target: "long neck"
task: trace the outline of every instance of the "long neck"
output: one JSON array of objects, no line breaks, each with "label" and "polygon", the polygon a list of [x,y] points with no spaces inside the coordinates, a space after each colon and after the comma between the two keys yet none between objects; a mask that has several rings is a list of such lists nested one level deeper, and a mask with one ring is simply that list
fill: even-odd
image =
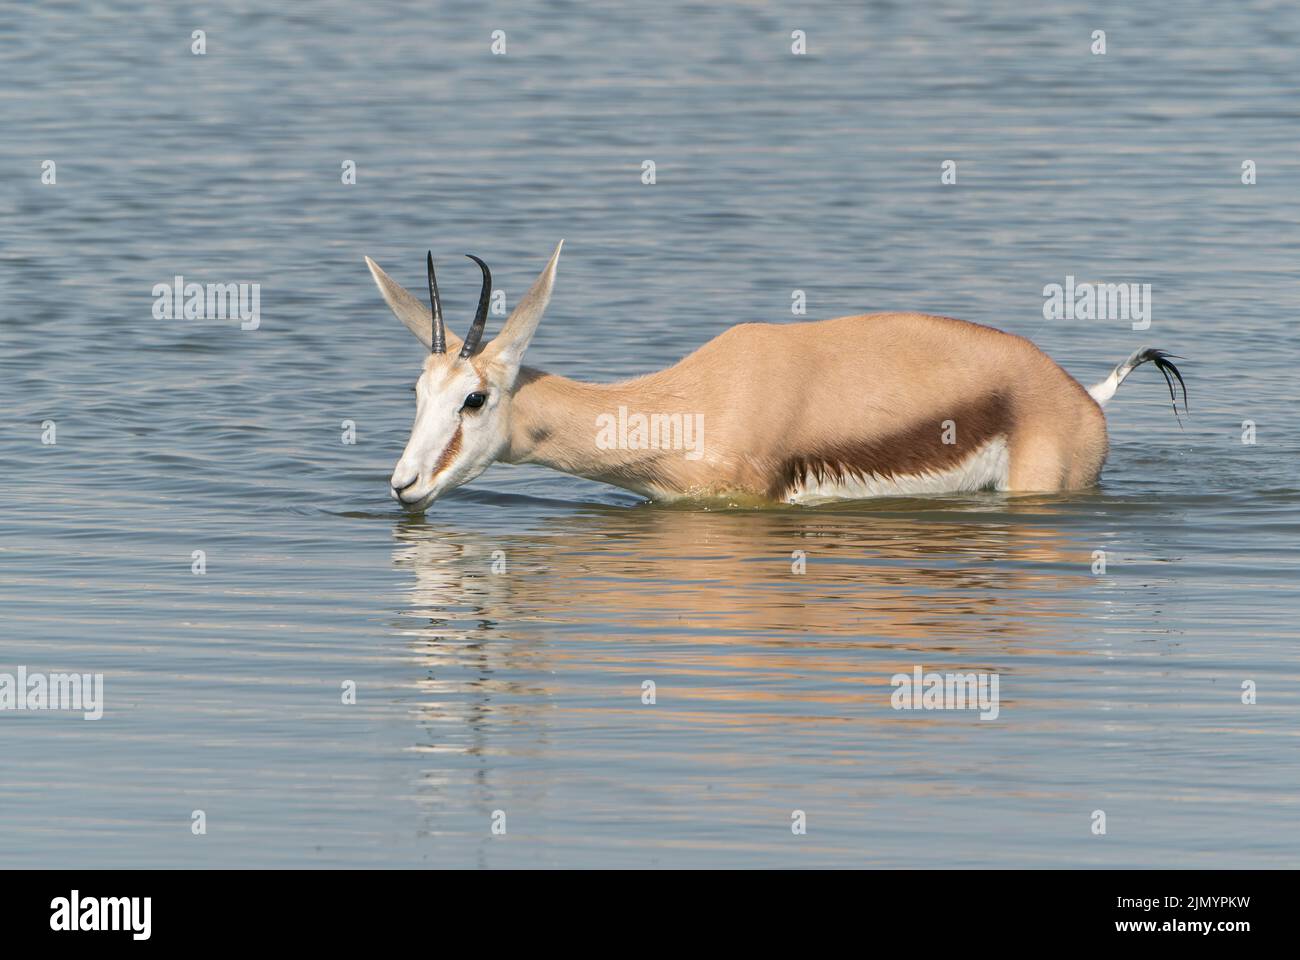
[{"label": "long neck", "polygon": [[621,383],[609,384],[584,383],[528,367],[521,369],[511,403],[510,442],[500,459],[510,462],[538,463],[570,474],[610,483],[648,494],[672,485],[663,451],[652,449],[623,449],[600,442],[600,418],[618,417],[620,407],[636,410],[671,408],[674,396],[661,373]]}]

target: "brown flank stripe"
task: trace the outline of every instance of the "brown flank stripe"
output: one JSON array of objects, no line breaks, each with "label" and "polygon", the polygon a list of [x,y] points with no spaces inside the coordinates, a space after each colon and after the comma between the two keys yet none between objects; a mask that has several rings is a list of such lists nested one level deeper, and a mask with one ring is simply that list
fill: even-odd
[{"label": "brown flank stripe", "polygon": [[[1010,436],[1012,425],[1011,405],[1002,393],[992,393],[960,413],[912,424],[880,439],[858,442],[839,443],[784,459],[768,489],[768,495],[776,500],[784,500],[810,476],[817,482],[842,482],[847,479],[864,480],[872,476],[893,478],[954,468],[997,435]],[[944,444],[942,421],[948,419],[955,422],[956,443]]]}]

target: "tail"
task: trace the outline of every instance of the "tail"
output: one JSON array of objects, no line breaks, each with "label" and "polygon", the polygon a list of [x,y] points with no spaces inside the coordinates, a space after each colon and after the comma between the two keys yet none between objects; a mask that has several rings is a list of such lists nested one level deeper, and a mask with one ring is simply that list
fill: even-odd
[{"label": "tail", "polygon": [[1097,403],[1103,407],[1115,394],[1119,386],[1134,369],[1143,363],[1152,362],[1165,378],[1168,386],[1175,414],[1177,417],[1177,402],[1171,376],[1177,379],[1182,390],[1185,413],[1187,410],[1187,397],[1185,384],[1179,370],[1168,358],[1172,356],[1161,350],[1147,347],[1134,352],[1126,361],[1116,367],[1106,379],[1089,388],[1088,392]]}]

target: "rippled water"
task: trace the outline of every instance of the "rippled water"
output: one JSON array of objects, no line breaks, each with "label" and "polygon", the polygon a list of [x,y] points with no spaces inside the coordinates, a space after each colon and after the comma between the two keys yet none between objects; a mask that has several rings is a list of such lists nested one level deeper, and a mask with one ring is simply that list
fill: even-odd
[{"label": "rippled water", "polygon": [[[23,866],[1057,865],[1296,866],[1300,699],[1296,340],[1300,243],[1296,7],[1284,3],[1112,5],[628,5],[229,5],[206,13],[78,3],[0,9],[0,403],[0,670],[103,672],[105,717],[0,712],[0,864]],[[811,318],[901,307],[950,314],[1027,335],[1088,384],[1145,341],[1184,355],[1192,413],[1176,421],[1154,370],[1136,372],[1110,410],[1113,453],[1100,489],[1064,497],[890,500],[813,509],[706,511],[643,504],[629,494],[533,468],[501,466],[414,518],[389,501],[385,482],[407,436],[421,349],[384,307],[361,261],[366,253],[418,291],[425,248],[444,260],[443,303],[462,330],[477,290],[466,249],[485,257],[512,303],[564,236],[559,284],[529,361],[567,375],[605,381],[663,367],[739,320],[789,321],[792,290],[805,290]],[[1125,321],[1044,321],[1041,288],[1066,278],[1153,284],[1154,323],[1140,334]],[[915,668],[999,674],[1001,715],[891,710],[889,677]],[[260,282],[261,322],[154,320],[152,287],[179,274],[199,282]],[[809,56],[790,55],[792,30],[807,31]],[[1088,52],[1094,29],[1107,30],[1107,55]],[[958,184],[939,184],[946,159],[958,162]],[[193,29],[206,31],[207,54],[190,54]],[[507,55],[491,54],[492,31],[506,31]],[[1257,163],[1258,183],[1241,184],[1242,161]],[[42,161],[56,161],[57,183],[41,184]]]}]

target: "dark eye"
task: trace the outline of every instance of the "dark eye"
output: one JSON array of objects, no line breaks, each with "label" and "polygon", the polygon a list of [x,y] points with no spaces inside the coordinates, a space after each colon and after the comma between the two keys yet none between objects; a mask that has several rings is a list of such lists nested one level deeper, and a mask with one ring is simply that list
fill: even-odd
[{"label": "dark eye", "polygon": [[479,392],[475,392],[469,394],[465,399],[464,404],[464,408],[475,409],[482,407],[486,400],[486,394]]}]

